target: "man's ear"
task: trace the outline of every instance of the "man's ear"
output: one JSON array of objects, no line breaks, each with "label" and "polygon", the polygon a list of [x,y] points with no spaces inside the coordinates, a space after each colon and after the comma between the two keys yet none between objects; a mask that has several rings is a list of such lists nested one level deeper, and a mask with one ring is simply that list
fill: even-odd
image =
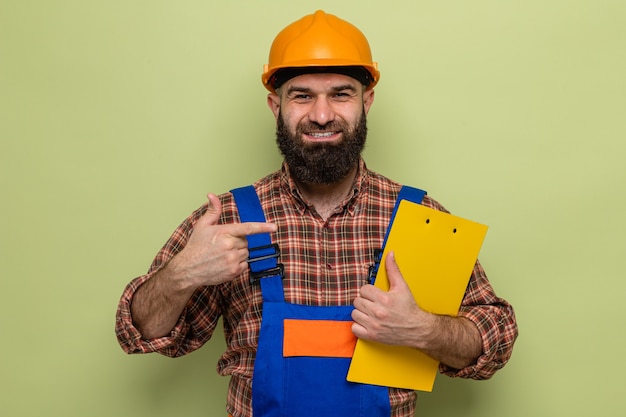
[{"label": "man's ear", "polygon": [[366,115],[368,113],[370,108],[374,101],[375,93],[374,89],[367,89],[363,94],[363,102]]},{"label": "man's ear", "polygon": [[278,119],[280,111],[280,97],[275,93],[270,93],[267,97],[267,102],[268,106],[274,115],[276,120],[277,119]]}]

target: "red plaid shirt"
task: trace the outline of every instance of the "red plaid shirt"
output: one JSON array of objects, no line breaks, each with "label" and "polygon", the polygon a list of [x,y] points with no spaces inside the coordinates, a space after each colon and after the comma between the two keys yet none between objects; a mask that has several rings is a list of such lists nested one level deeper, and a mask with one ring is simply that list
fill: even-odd
[{"label": "red plaid shirt", "polygon": [[[271,236],[281,249],[280,261],[285,265],[284,289],[286,301],[299,304],[327,306],[334,305],[351,305],[360,287],[366,283],[369,266],[374,263],[374,253],[381,245],[401,185],[367,169],[362,160],[352,192],[325,222],[303,199],[285,167],[254,184],[268,222],[277,223],[278,231]],[[172,357],[183,355],[201,347],[212,335],[220,317],[222,317],[227,348],[218,361],[217,369],[220,374],[231,376],[226,410],[235,417],[251,416],[251,380],[261,320],[262,300],[259,286],[249,284],[248,272],[233,281],[212,287],[202,287],[194,293],[175,327],[167,337],[145,340],[133,325],[130,308],[134,292],[186,245],[196,221],[207,211],[206,203],[193,213],[178,227],[154,260],[147,274],[132,281],[124,291],[117,311],[116,332],[120,344],[127,353],[157,352]],[[477,261],[458,315],[473,321],[479,328],[483,342],[483,354],[474,365],[457,371],[441,365],[441,372],[453,376],[477,379],[487,379],[508,361],[518,332],[512,306],[496,296],[481,266]],[[416,394],[412,391],[392,388],[390,394],[392,417],[413,417],[415,410]],[[231,193],[219,196],[224,206],[220,222],[231,223],[240,221]],[[439,203],[426,196],[423,205],[445,211]]]}]

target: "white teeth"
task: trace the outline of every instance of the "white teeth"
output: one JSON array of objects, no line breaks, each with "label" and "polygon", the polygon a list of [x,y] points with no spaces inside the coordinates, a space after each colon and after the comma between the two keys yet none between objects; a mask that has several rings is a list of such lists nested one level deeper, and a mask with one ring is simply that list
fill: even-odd
[{"label": "white teeth", "polygon": [[321,133],[315,132],[317,133],[310,133],[310,136],[312,136],[316,138],[326,138],[331,136],[335,134],[335,132],[327,132]]}]

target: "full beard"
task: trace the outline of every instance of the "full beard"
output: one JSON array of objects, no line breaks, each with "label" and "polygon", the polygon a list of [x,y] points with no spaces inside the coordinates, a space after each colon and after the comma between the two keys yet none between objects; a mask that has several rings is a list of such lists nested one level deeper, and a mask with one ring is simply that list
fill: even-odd
[{"label": "full beard", "polygon": [[[281,115],[277,118],[276,138],[278,146],[288,165],[291,174],[296,181],[311,184],[333,184],[345,178],[358,163],[366,142],[367,132],[367,124],[364,110],[352,130],[346,123],[339,121],[333,121],[323,126],[313,122],[298,124],[294,135],[290,132]],[[342,139],[337,143],[304,143],[302,139],[303,134],[308,131],[341,131]]]}]

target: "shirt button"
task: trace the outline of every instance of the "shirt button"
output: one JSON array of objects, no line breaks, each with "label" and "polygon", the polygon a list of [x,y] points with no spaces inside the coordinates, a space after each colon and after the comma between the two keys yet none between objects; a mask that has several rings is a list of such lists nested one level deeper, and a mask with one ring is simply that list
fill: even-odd
[{"label": "shirt button", "polygon": [[329,263],[327,263],[326,266],[326,268],[330,270],[333,269],[333,265]]}]

